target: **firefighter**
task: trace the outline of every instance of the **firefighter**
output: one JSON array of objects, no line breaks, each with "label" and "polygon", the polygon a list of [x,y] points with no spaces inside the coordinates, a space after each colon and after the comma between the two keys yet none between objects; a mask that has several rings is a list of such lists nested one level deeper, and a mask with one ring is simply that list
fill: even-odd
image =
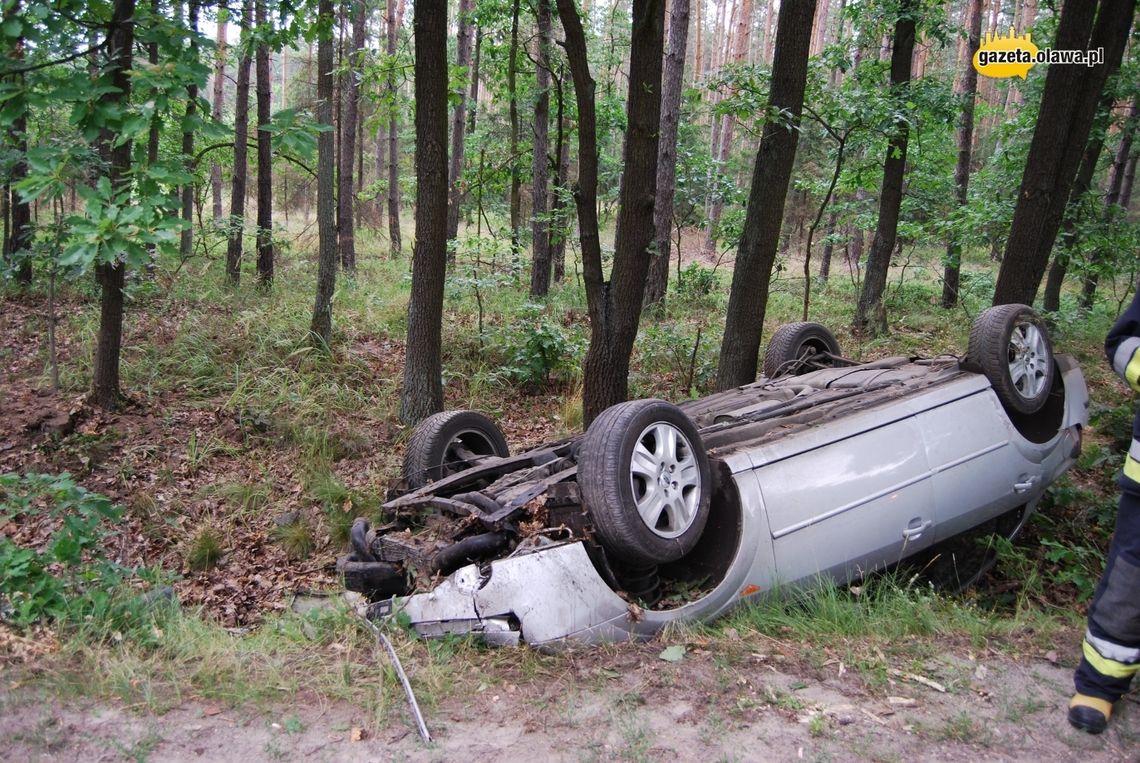
[{"label": "firefighter", "polygon": [[[1073,726],[1093,734],[1099,734],[1106,728],[1114,703],[1128,692],[1133,677],[1140,669],[1140,419],[1139,415],[1133,423],[1133,437],[1119,481],[1121,492],[1115,531],[1103,574],[1088,610],[1087,628],[1082,647],[1083,656],[1074,676],[1076,692],[1069,705],[1068,718]],[[1139,291],[1110,331],[1105,342],[1106,353],[1113,368],[1135,392],[1140,392],[1140,295]]]}]

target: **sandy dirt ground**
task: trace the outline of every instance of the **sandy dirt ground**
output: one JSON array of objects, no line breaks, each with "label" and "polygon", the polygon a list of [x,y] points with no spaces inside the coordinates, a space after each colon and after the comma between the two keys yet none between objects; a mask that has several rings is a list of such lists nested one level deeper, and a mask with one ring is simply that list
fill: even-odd
[{"label": "sandy dirt ground", "polygon": [[817,669],[784,664],[770,655],[695,650],[676,663],[661,661],[653,644],[567,659],[564,676],[514,684],[488,683],[470,696],[449,698],[424,708],[432,742],[421,741],[401,694],[385,697],[387,721],[377,725],[356,708],[310,697],[275,706],[230,708],[204,702],[188,702],[162,714],[89,700],[64,701],[6,680],[0,698],[0,759],[16,761],[311,761],[614,761],[1140,761],[1140,697],[1130,696],[1118,703],[1110,730],[1097,738],[1070,728],[1063,715],[1071,687],[1071,668],[1040,658],[947,656],[906,667],[877,681],[834,662]]}]

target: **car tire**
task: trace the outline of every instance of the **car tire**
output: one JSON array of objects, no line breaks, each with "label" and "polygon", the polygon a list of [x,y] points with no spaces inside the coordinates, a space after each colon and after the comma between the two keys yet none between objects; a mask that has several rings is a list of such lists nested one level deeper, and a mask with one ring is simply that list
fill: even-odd
[{"label": "car tire", "polygon": [[1051,344],[1044,322],[1032,308],[1018,303],[992,306],[979,315],[972,325],[967,352],[968,364],[980,369],[989,380],[999,399],[1007,409],[1024,414],[1033,414],[1042,408],[1052,390],[1055,373],[1055,366]]},{"label": "car tire", "polygon": [[591,518],[597,540],[613,558],[630,565],[656,565],[677,560],[694,549],[704,529],[710,510],[711,481],[708,458],[694,423],[677,407],[663,400],[647,399],[621,403],[604,410],[591,424],[586,432],[578,461],[578,482],[582,498]]},{"label": "car tire", "polygon": [[813,322],[796,322],[780,326],[773,335],[766,348],[763,364],[763,375],[769,378],[776,378],[785,374],[800,375],[814,369],[810,367],[796,362],[808,356],[825,352],[837,356],[841,354],[838,341],[832,332],[823,325]]},{"label": "car tire", "polygon": [[406,487],[413,490],[469,468],[473,459],[491,456],[505,457],[509,455],[509,448],[502,432],[492,419],[481,413],[469,410],[457,410],[434,414],[420,422],[415,428],[408,442],[403,463],[402,478]]}]

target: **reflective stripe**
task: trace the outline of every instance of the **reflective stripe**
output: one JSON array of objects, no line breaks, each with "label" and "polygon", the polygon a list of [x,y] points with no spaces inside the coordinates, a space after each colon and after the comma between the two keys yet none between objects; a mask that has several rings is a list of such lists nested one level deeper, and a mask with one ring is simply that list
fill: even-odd
[{"label": "reflective stripe", "polygon": [[[1112,363],[1114,371],[1136,389],[1137,377],[1140,372],[1140,367],[1137,363],[1136,350],[1140,348],[1140,337],[1129,337],[1123,341],[1118,346],[1114,354]],[[1129,371],[1134,372],[1129,375]]]},{"label": "reflective stripe", "polygon": [[1133,460],[1140,461],[1140,440],[1133,438],[1128,451],[1128,454]]},{"label": "reflective stripe", "polygon": [[1073,696],[1069,705],[1070,708],[1080,706],[1089,707],[1098,711],[1107,719],[1111,716],[1112,710],[1112,703],[1106,700],[1100,698],[1078,693]]},{"label": "reflective stripe", "polygon": [[1140,663],[1128,665],[1101,656],[1089,642],[1085,641],[1083,645],[1083,656],[1096,671],[1102,675],[1113,678],[1130,678],[1140,671]]},{"label": "reflective stripe", "polygon": [[1130,451],[1125,460],[1123,468],[1123,472],[1125,476],[1135,482],[1140,483],[1140,459],[1134,458]]},{"label": "reflective stripe", "polygon": [[1117,662],[1131,664],[1140,662],[1140,648],[1126,647],[1107,640],[1096,637],[1090,631],[1086,630],[1085,641],[1092,645],[1100,655]]}]

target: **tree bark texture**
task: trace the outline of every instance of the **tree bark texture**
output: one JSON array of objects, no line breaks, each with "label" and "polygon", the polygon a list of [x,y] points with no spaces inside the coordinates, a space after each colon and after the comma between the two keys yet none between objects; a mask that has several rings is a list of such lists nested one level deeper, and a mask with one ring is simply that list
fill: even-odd
[{"label": "tree bark texture", "polygon": [[[334,133],[330,129],[317,134],[318,160],[317,175],[318,274],[316,294],[310,330],[313,341],[319,347],[327,347],[331,339],[332,323],[332,299],[334,291],[337,266],[337,237],[335,217],[335,156]],[[333,32],[333,0],[319,0],[317,9],[319,18],[327,28],[319,37],[317,47],[317,121],[332,128],[334,91],[333,72],[334,47]]]},{"label": "tree bark texture", "polygon": [[412,285],[408,311],[408,329],[400,415],[404,424],[414,424],[443,408],[441,353],[442,314],[446,265],[447,178],[448,171],[447,152],[447,0],[417,0],[414,6],[414,58],[416,153],[416,220],[412,270]]},{"label": "tree bark texture", "polygon": [[338,182],[338,214],[339,258],[341,267],[350,275],[355,273],[356,267],[354,202],[354,164],[356,160],[359,110],[359,83],[365,39],[365,0],[352,0],[351,36],[342,91],[341,145]]},{"label": "tree bark texture", "polygon": [[238,73],[235,99],[234,166],[232,171],[230,215],[226,266],[227,280],[232,286],[240,283],[240,272],[243,249],[244,217],[248,172],[248,148],[249,94],[251,62],[248,44],[249,40],[253,0],[245,0],[241,22],[241,52],[238,62]]},{"label": "tree bark texture", "polygon": [[397,0],[388,0],[387,13],[387,53],[390,60],[388,82],[389,110],[388,133],[388,203],[390,256],[398,256],[402,251],[402,242],[400,222],[400,200],[399,177],[397,84],[394,62],[397,50],[398,31],[403,19],[397,8]]},{"label": "tree bark texture", "polygon": [[[117,407],[122,398],[120,387],[120,366],[124,304],[125,262],[114,261],[95,265],[96,280],[101,285],[100,320],[94,362],[91,403],[108,410]],[[104,73],[113,89],[99,96],[104,106],[125,108],[129,101],[131,89],[130,74],[134,41],[135,0],[115,0],[107,28],[107,62]],[[124,140],[116,146],[117,132],[104,127],[97,140],[97,151],[108,165],[108,178],[112,187],[117,189],[127,182],[131,164],[132,143]]]},{"label": "tree bark texture", "polygon": [[[591,339],[584,364],[583,415],[586,426],[603,410],[627,398],[629,361],[638,326],[645,282],[655,234],[653,223],[660,119],[664,13],[664,0],[633,0],[626,135],[622,163],[623,168],[616,225],[614,262],[609,283],[602,281],[600,260],[591,266],[593,286],[590,290]],[[564,0],[559,0],[559,10],[565,26]]]},{"label": "tree bark texture", "polygon": [[[875,233],[867,260],[863,284],[853,323],[853,330],[858,334],[874,334],[886,331],[887,321],[883,299],[892,255],[895,249],[909,134],[907,122],[900,122],[888,142],[879,203],[879,214]],[[890,82],[892,93],[900,106],[905,101],[909,83],[915,38],[917,4],[916,0],[902,0],[895,26],[891,56]]]},{"label": "tree bark texture", "polygon": [[[27,159],[28,148],[27,129],[27,99],[19,94],[20,110],[10,129],[9,138],[15,156],[4,188],[10,217],[5,218],[4,256],[12,259],[31,246],[33,230],[31,204],[15,189],[15,185],[27,177],[28,170]],[[18,266],[15,276],[17,283],[24,287],[30,286],[33,279],[33,268],[30,260],[25,259]],[[16,42],[9,53],[13,66],[18,67],[23,64],[25,44],[22,36]],[[20,3],[16,3],[4,13],[5,20],[20,15]],[[22,91],[24,74],[18,76],[20,90]]]},{"label": "tree bark texture", "polygon": [[[257,281],[263,288],[272,285],[274,274],[274,259],[272,201],[273,190],[272,173],[272,135],[267,129],[271,121],[271,86],[268,45],[259,41],[255,52],[256,64],[257,158],[257,206],[256,219]],[[256,0],[256,22],[259,27],[267,24],[266,0]]]},{"label": "tree bark texture", "polygon": [[1097,11],[1095,3],[1067,3],[1063,6],[1053,47],[1060,50],[1104,48],[1105,62],[1093,67],[1056,65],[1048,68],[1041,105],[1026,163],[992,304],[1018,303],[1033,304],[1063,217],[1068,198],[1090,131],[1111,63],[1120,60],[1131,26],[1136,0],[1102,0]]},{"label": "tree bark texture", "polygon": [[[465,128],[467,123],[467,91],[461,82],[454,95],[456,99],[452,122],[450,162],[448,176],[447,241],[454,241],[458,234],[459,215],[461,198],[461,184],[464,159]],[[471,63],[473,32],[474,28],[470,18],[474,8],[474,0],[460,0],[459,9],[456,65],[466,71]],[[477,95],[477,81],[471,85],[474,92],[472,98],[472,109]],[[454,248],[448,251],[448,261],[454,261]],[[473,78],[477,76],[477,72],[469,71],[469,76]]]},{"label": "tree bark texture", "polygon": [[550,9],[550,0],[536,0],[537,11],[538,50],[536,60],[536,95],[532,158],[532,260],[530,293],[531,297],[543,297],[549,292],[551,278],[551,247],[550,220],[548,215],[549,197],[549,165],[550,69],[551,20]]},{"label": "tree bark texture", "polygon": [[[219,12],[220,16],[217,25],[215,44],[216,44],[216,56],[213,77],[211,115],[215,123],[221,123],[224,92],[226,48],[226,25],[225,17]],[[219,221],[224,217],[222,182],[222,172],[220,164],[216,161],[211,164],[210,178],[212,197],[212,209],[214,221]]]},{"label": "tree bark texture", "polygon": [[784,0],[779,9],[769,98],[770,112],[787,111],[792,117],[792,125],[770,119],[765,123],[754,166],[744,225],[738,249],[718,366],[717,384],[719,389],[727,389],[754,381],[757,373],[759,349],[772,269],[776,256],[787,191],[795,158],[807,75],[807,65],[815,0]]},{"label": "tree bark texture", "polygon": [[511,41],[510,45],[507,77],[508,89],[510,132],[509,157],[511,178],[509,195],[510,223],[510,237],[512,256],[517,259],[520,250],[521,204],[520,175],[518,166],[519,122],[517,95],[518,26],[520,9],[520,0],[513,0],[512,11]]},{"label": "tree bark texture", "polygon": [[[186,170],[193,173],[194,147],[194,136],[193,121],[197,113],[199,88],[197,82],[192,82],[186,86],[187,98],[184,123],[186,126],[182,134],[181,152]],[[193,218],[195,194],[195,182],[191,181],[182,186],[180,194],[181,217],[184,227],[180,235],[180,256],[183,261],[191,257],[193,242]],[[199,58],[198,31],[199,11],[199,0],[188,0],[188,29],[190,33],[189,54],[192,61],[197,62]]]},{"label": "tree bark texture", "polygon": [[654,215],[656,249],[650,262],[645,291],[645,305],[661,304],[665,296],[668,279],[672,222],[676,183],[677,143],[681,97],[689,24],[689,0],[673,0],[670,11],[671,15],[668,46],[664,61],[660,135]]},{"label": "tree bark texture", "polygon": [[[979,48],[981,36],[982,0],[968,0],[966,11],[967,36],[965,50],[959,49],[959,70],[955,89],[961,101],[962,110],[957,131],[957,161],[954,174],[957,205],[961,208],[967,205],[974,126],[974,119],[978,74],[972,63],[973,53]],[[951,308],[957,304],[960,279],[960,268],[962,247],[959,237],[951,232],[947,245],[941,303],[944,308]]]}]

